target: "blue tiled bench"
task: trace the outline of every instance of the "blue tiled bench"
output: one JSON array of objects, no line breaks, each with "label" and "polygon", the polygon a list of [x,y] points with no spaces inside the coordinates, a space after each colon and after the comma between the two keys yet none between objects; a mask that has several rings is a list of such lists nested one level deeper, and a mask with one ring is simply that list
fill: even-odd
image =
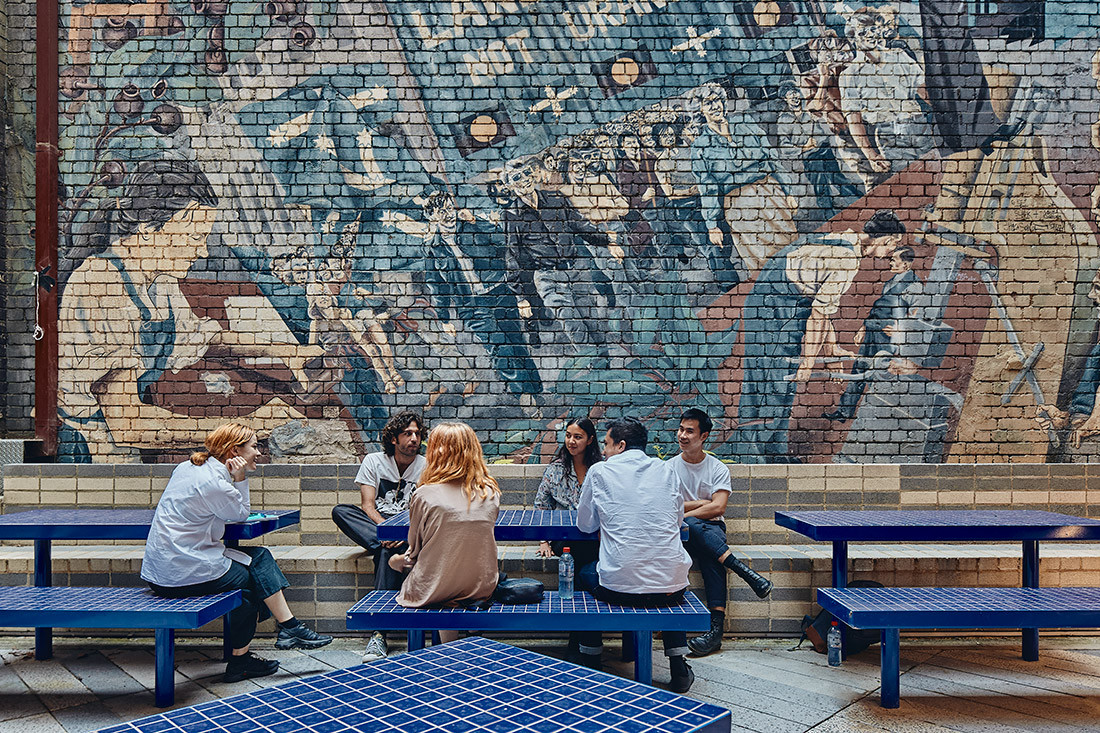
[{"label": "blue tiled bench", "polygon": [[707,631],[710,627],[710,612],[691,592],[685,594],[684,602],[679,606],[662,608],[642,608],[615,606],[596,600],[589,593],[577,591],[571,600],[563,601],[555,591],[548,591],[540,604],[522,605],[495,604],[487,610],[471,610],[455,608],[431,609],[409,609],[396,604],[397,591],[372,591],[347,611],[347,629],[352,630],[407,630],[409,651],[423,648],[425,631],[444,630],[522,632],[573,631],[630,632],[633,638],[636,680],[650,685],[652,678],[652,632],[657,631]]},{"label": "blue tiled bench", "polygon": [[881,664],[881,705],[885,708],[898,708],[900,703],[899,672],[900,629],[1006,629],[1029,628],[1100,628],[1100,588],[818,588],[816,597],[820,606],[851,627],[865,629],[882,629]]},{"label": "blue tiled bench", "polygon": [[149,629],[155,630],[155,701],[157,706],[166,707],[174,703],[174,630],[179,629],[196,629],[225,614],[241,603],[241,592],[237,590],[215,595],[176,599],[160,598],[145,588],[119,587],[10,587],[0,587],[0,627],[21,627]]}]

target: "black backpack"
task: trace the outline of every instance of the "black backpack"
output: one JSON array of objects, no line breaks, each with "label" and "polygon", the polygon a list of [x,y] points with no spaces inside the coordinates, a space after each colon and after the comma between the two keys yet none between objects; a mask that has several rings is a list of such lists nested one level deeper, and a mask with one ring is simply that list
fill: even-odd
[{"label": "black backpack", "polygon": [[[802,636],[796,649],[806,640],[810,641],[815,652],[827,654],[826,636],[835,617],[827,610],[821,610],[815,617],[805,616],[801,622]],[[847,657],[859,653],[875,643],[879,643],[881,638],[881,630],[873,629],[853,629],[839,620],[837,624],[843,628],[843,656]],[[849,583],[848,587],[859,588],[884,587],[881,583],[871,580],[856,580]]]}]

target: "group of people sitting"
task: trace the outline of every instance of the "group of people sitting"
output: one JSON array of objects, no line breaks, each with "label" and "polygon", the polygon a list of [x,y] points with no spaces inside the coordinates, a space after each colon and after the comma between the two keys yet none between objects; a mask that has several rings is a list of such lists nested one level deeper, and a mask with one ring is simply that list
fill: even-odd
[{"label": "group of people sitting", "polygon": [[[611,604],[641,607],[675,606],[682,602],[693,557],[699,565],[712,618],[711,631],[689,641],[684,632],[665,632],[662,637],[670,665],[673,691],[686,692],[695,678],[684,656],[708,654],[720,648],[724,624],[727,567],[746,580],[760,598],[767,596],[773,585],[733,557],[725,540],[724,512],[732,488],[728,467],[703,449],[713,424],[703,411],[692,409],[683,414],[677,435],[682,452],[668,462],[646,456],[648,430],[632,417],[610,421],[600,457],[595,426],[587,417],[568,422],[563,447],[547,468],[535,498],[537,509],[576,509],[579,530],[598,534],[598,541],[570,544],[577,563],[577,587]],[[474,430],[462,423],[441,423],[430,430],[418,412],[402,411],[391,418],[381,433],[382,451],[365,456],[355,480],[361,492],[361,505],[337,504],[331,515],[341,531],[373,555],[376,589],[398,590],[397,603],[410,608],[474,604],[491,598],[499,578],[494,528],[500,505],[500,488],[490,473]],[[265,547],[226,549],[221,540],[225,523],[245,520],[250,512],[247,476],[260,453],[254,431],[232,422],[208,435],[205,448],[177,467],[157,506],[140,574],[156,595],[183,597],[242,589],[242,604],[230,614],[228,635],[234,649],[224,674],[227,682],[273,674],[279,662],[261,659],[248,651],[258,623],[272,615],[278,626],[276,648],[316,648],[329,644],[333,637],[317,633],[293,617],[282,592],[288,583]],[[578,662],[599,670],[603,643],[598,631],[571,635],[571,646]],[[409,512],[408,542],[379,541],[377,525],[407,508]],[[384,633],[377,631],[370,635],[364,662],[382,658],[389,653]],[[562,543],[542,543],[537,550],[542,557],[562,554]],[[443,643],[457,638],[458,632],[440,631]],[[687,524],[689,540],[681,542],[680,525]],[[426,433],[426,455],[419,454]]]}]

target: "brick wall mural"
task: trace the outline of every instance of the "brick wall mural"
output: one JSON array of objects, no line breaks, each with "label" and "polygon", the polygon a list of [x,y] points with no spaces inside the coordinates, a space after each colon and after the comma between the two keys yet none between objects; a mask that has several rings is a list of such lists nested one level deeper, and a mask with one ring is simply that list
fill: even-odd
[{"label": "brick wall mural", "polygon": [[656,452],[674,451],[676,418],[689,405],[718,417],[713,447],[718,456],[743,462],[874,462],[1083,461],[1100,453],[1097,217],[1100,212],[1100,46],[1094,8],[1083,2],[965,3],[948,0],[872,4],[666,0],[531,2],[149,2],[71,4],[63,14],[61,263],[59,401],[63,461],[171,460],[226,417],[242,418],[261,430],[276,461],[347,461],[367,448],[394,407],[420,408],[430,420],[466,419],[498,459],[539,461],[556,447],[562,417],[635,415],[653,425]]}]

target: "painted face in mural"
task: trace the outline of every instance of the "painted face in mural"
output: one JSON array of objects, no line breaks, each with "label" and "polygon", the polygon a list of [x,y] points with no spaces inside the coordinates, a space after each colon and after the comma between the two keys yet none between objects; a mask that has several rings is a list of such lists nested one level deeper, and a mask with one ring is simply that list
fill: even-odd
[{"label": "painted face in mural", "polygon": [[576,425],[571,425],[566,428],[565,439],[565,446],[570,455],[574,457],[583,455],[588,446],[595,441],[595,436],[588,436],[583,429]]},{"label": "painted face in mural", "polygon": [[886,48],[888,40],[896,36],[896,25],[892,14],[887,14],[873,8],[861,8],[847,23],[846,31],[853,41],[857,49],[864,52],[882,50]]},{"label": "painted face in mural", "polygon": [[533,169],[530,164],[523,164],[510,170],[506,170],[503,177],[503,182],[512,194],[522,199],[528,200],[534,195],[536,182]]},{"label": "painted face in mural", "polygon": [[912,265],[904,260],[899,252],[894,252],[890,258],[890,271],[895,274],[901,274],[910,270]]},{"label": "painted face in mural", "polygon": [[721,121],[725,119],[725,110],[726,104],[724,99],[720,96],[716,94],[712,94],[703,98],[700,102],[702,113],[708,123]]},{"label": "painted face in mural", "polygon": [[641,150],[641,143],[638,137],[633,135],[627,135],[622,138],[621,143],[621,148],[626,158],[635,161],[640,160]]},{"label": "painted face in mural", "polygon": [[161,273],[183,278],[196,262],[208,256],[206,241],[216,220],[217,208],[192,203],[178,212],[156,231],[144,226],[139,231],[140,235],[152,248],[150,254],[157,262],[156,269]]},{"label": "painted face in mural", "polygon": [[457,215],[453,201],[444,201],[427,214],[427,218],[431,227],[443,235],[453,234],[457,228]]}]

